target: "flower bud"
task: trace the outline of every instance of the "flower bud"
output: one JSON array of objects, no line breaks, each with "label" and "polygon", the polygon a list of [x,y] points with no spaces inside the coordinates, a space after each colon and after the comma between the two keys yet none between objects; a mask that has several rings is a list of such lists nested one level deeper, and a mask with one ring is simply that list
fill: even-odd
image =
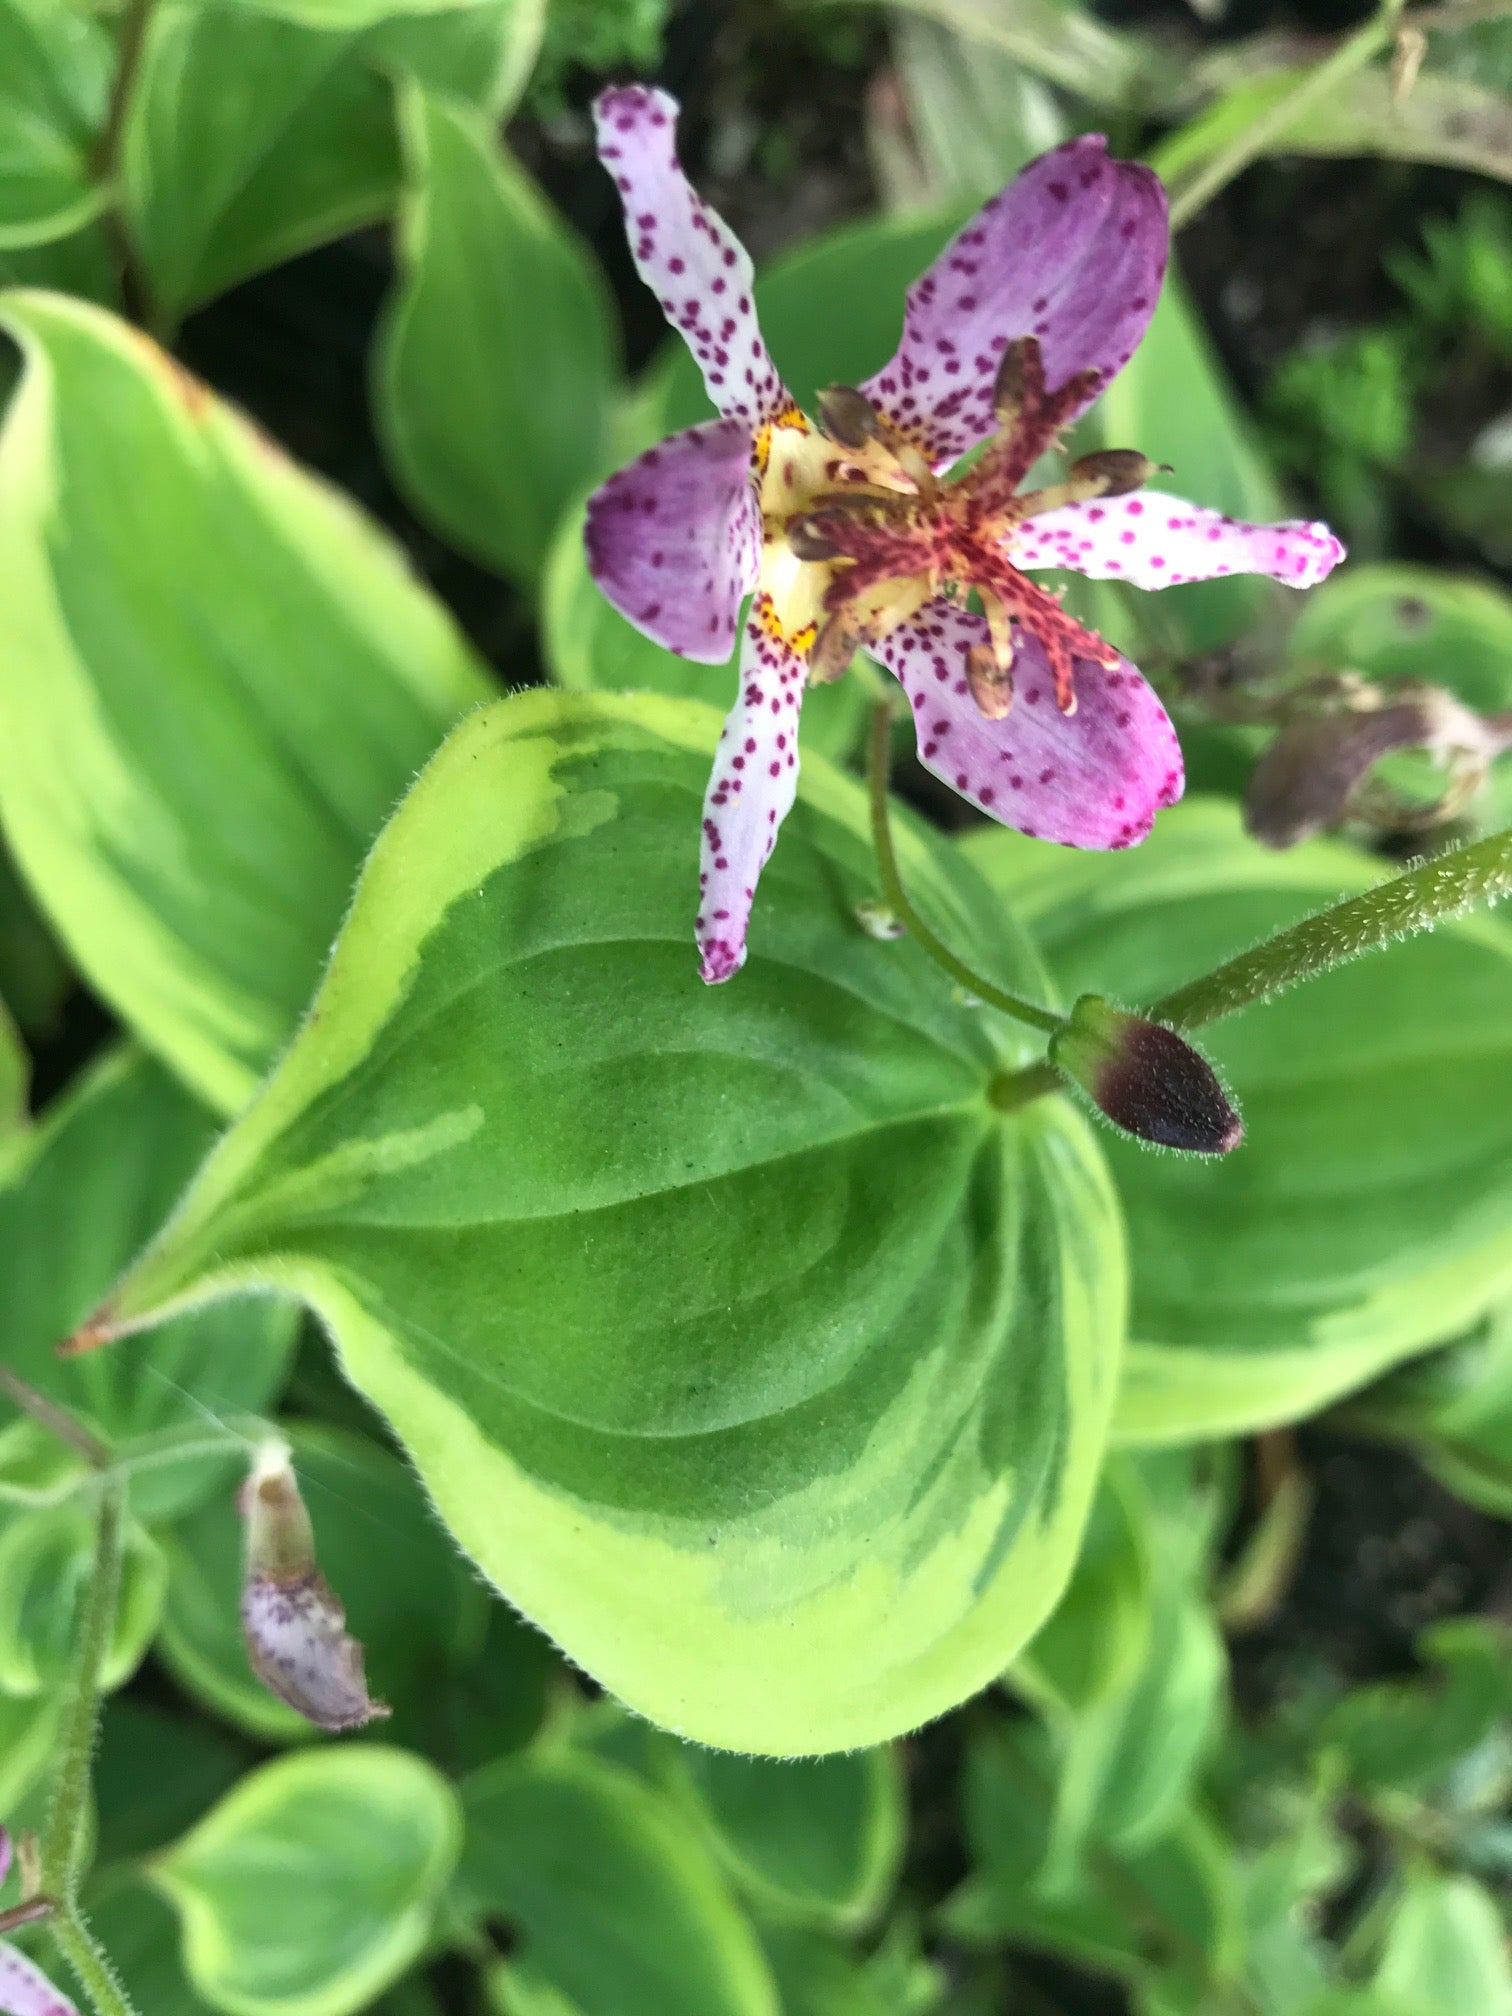
[{"label": "flower bud", "polygon": [[296,1482],[287,1445],[275,1439],[258,1450],[242,1499],[246,1522],[246,1568],[241,1607],[243,1635],[252,1669],[269,1690],[318,1728],[335,1731],[359,1727],[390,1712],[367,1695],[362,1646],[345,1632],[345,1610],[316,1566],[313,1529]]},{"label": "flower bud", "polygon": [[1211,1065],[1194,1046],[1168,1027],[1122,1011],[1095,995],[1085,995],[1076,1002],[1068,1021],[1050,1042],[1051,1061],[1119,1128],[1143,1140],[1191,1153],[1224,1154],[1237,1146],[1243,1125]]}]

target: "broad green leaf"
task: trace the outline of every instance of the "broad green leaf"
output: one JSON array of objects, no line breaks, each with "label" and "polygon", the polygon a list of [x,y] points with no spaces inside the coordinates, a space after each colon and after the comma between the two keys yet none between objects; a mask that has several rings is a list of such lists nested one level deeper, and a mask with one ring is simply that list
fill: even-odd
[{"label": "broad green leaf", "polygon": [[[752,1930],[731,1899],[696,1829],[663,1797],[618,1768],[581,1755],[537,1753],[485,1769],[463,1786],[466,1835],[459,1887],[464,1908],[489,1921],[504,1920],[523,1941],[523,1959],[537,1980],[583,2016],[779,2016],[775,1991]],[[516,2003],[521,2016],[556,2009],[539,1995]]]},{"label": "broad green leaf", "polygon": [[109,1957],[113,1969],[122,1980],[136,2010],[155,2016],[202,2016],[206,2005],[191,1990],[181,1957],[177,1921],[167,1902],[134,1872],[118,1872],[103,1885],[91,1882],[88,1901],[90,1929]]},{"label": "broad green leaf", "polygon": [[1433,1678],[1386,1680],[1352,1690],[1323,1719],[1316,1734],[1321,1745],[1337,1750],[1353,1783],[1368,1788],[1407,1788],[1429,1797],[1484,1743],[1500,1741],[1512,1720],[1512,1632],[1489,1619],[1471,1617],[1446,1621],[1423,1634],[1416,1649]]},{"label": "broad green leaf", "polygon": [[[800,404],[811,409],[816,391],[833,382],[854,384],[886,363],[901,335],[905,289],[929,265],[971,211],[970,204],[957,204],[932,215],[868,219],[814,239],[771,263],[755,280],[755,300],[765,338],[781,375]],[[670,337],[660,369],[668,431],[705,419],[712,409],[696,366],[680,339]]]},{"label": "broad green leaf", "polygon": [[0,1690],[0,1806],[12,1822],[22,1802],[43,1780],[52,1760],[61,1703],[54,1697],[37,1694],[18,1696]]},{"label": "broad green leaf", "polygon": [[761,1937],[778,1986],[784,2016],[927,2016],[927,2012],[942,2008],[943,1970],[921,1957],[907,1926],[898,1927],[875,1953],[864,1959],[835,1937],[799,1926],[765,1925]]},{"label": "broad green leaf", "polygon": [[56,1033],[59,1014],[72,981],[66,962],[20,880],[4,840],[0,834],[0,997],[21,1034],[43,1039]]},{"label": "broad green leaf", "polygon": [[[92,1580],[96,1523],[88,1504],[71,1504],[0,1516],[0,1693],[24,1696],[56,1693],[70,1673],[83,1605]],[[101,1679],[107,1688],[119,1687],[136,1670],[157,1631],[168,1577],[161,1551],[139,1525],[127,1528],[120,1598]]]},{"label": "broad green leaf", "polygon": [[874,114],[868,122],[868,142],[888,209],[904,209],[926,192],[934,198],[986,199],[1007,184],[1032,158],[1068,138],[1069,122],[1054,94],[1004,49],[967,40],[936,21],[912,19],[900,10],[891,30],[893,66],[904,102],[901,120]]},{"label": "broad green leaf", "polygon": [[96,990],[211,1104],[227,1112],[243,1103],[305,1006],[364,851],[392,803],[455,717],[487,692],[485,678],[447,616],[413,580],[395,549],[345,501],[286,461],[273,445],[124,322],[61,296],[0,295],[0,319],[23,346],[26,370],[0,430],[0,566],[8,583],[0,620],[0,815],[30,885]]},{"label": "broad green leaf", "polygon": [[81,0],[0,0],[0,248],[25,246],[68,235],[102,206],[103,198],[91,172],[91,159],[105,115],[114,58],[111,37]]},{"label": "broad green leaf", "polygon": [[1493,1516],[1512,1519],[1512,1307],[1498,1310],[1482,1334],[1401,1369],[1350,1406],[1351,1419],[1371,1433],[1412,1446],[1420,1459],[1450,1491]]},{"label": "broad green leaf", "polygon": [[[1201,1031],[1201,1041],[1238,1097],[1247,1137],[1223,1164],[1148,1155],[1119,1138],[1107,1143],[1129,1219],[1135,1270],[1130,1338],[1116,1432],[1140,1443],[1199,1439],[1298,1417],[1473,1322],[1512,1285],[1512,1113],[1489,1092],[1511,1065],[1512,938],[1495,918],[1473,917],[1375,954]],[[967,854],[1035,932],[1067,998],[1091,989],[1134,1004],[1147,1002],[1306,913],[1381,879],[1381,866],[1327,841],[1273,854],[1244,837],[1236,808],[1217,800],[1190,799],[1164,816],[1144,846],[1121,856],[1074,855],[983,828],[967,838]]]},{"label": "broad green leaf", "polygon": [[1512,2016],[1512,1964],[1508,1960],[1506,1933],[1491,1893],[1468,1877],[1443,1875],[1427,1868],[1412,1874],[1389,1929],[1373,1987],[1402,2006],[1403,2016],[1441,2016],[1448,2011],[1473,2011],[1482,2016]]},{"label": "broad green leaf", "polygon": [[503,148],[488,121],[463,106],[409,85],[399,96],[407,179],[399,236],[399,280],[388,306],[376,363],[377,415],[398,482],[417,508],[462,550],[526,584],[536,579],[562,512],[606,460],[614,345],[607,294],[590,254]]},{"label": "broad green leaf", "polygon": [[240,0],[164,0],[152,10],[122,136],[123,196],[127,222],[160,319],[171,326],[189,310],[248,276],[386,214],[397,200],[400,167],[390,80],[408,74],[500,114],[513,104],[528,65],[530,0],[486,0],[445,9],[362,7],[368,26],[352,17],[323,29]]},{"label": "broad green leaf", "polygon": [[[396,1710],[387,1732],[408,1743],[424,1733],[430,1700],[442,1686],[447,1667],[480,1651],[487,1602],[427,1507],[411,1474],[396,1458],[362,1438],[335,1428],[297,1423],[284,1424],[315,1533],[320,1567],[346,1609],[349,1630],[365,1646],[367,1675],[375,1696]],[[239,1599],[243,1537],[235,1505],[223,1497],[205,1505],[163,1540],[170,1567],[160,1651],[177,1680],[209,1709],[255,1737],[286,1741],[314,1736],[311,1726],[261,1686],[249,1666],[240,1630]]]},{"label": "broad green leaf", "polygon": [[1006,53],[1033,73],[1094,104],[1121,108],[1161,105],[1184,90],[1182,67],[1156,40],[1129,30],[1108,26],[1090,10],[1058,0],[948,0],[900,0],[905,9],[946,26],[965,41]]},{"label": "broad green leaf", "polygon": [[[37,243],[0,249],[0,286],[45,289],[72,294],[118,311],[122,306],[120,276],[114,260],[103,218],[93,218],[67,235]],[[0,363],[0,388],[8,388],[11,376],[9,358]]]},{"label": "broad green leaf", "polygon": [[489,2008],[498,2012],[498,2016],[583,2016],[583,2012],[553,1985],[528,1964],[502,1962],[489,1970],[484,1980]]},{"label": "broad green leaf", "polygon": [[[266,15],[276,16],[314,28],[346,30],[368,27],[401,14],[416,18],[453,13],[474,4],[476,0],[237,0],[239,4]],[[546,0],[512,0],[508,9],[510,38],[522,47],[518,58],[528,71],[530,56],[540,41]]]},{"label": "broad green leaf", "polygon": [[249,1762],[247,1747],[199,1718],[169,1713],[128,1696],[112,1704],[102,1719],[100,1744],[91,1777],[98,1813],[100,1862],[139,1860],[183,1834],[237,1780]]},{"label": "broad green leaf", "polygon": [[888,1745],[815,1760],[782,1762],[680,1746],[673,1765],[673,1779],[703,1821],[734,1878],[764,1907],[783,1916],[837,1927],[864,1922],[881,1908],[895,1879],[903,1847],[904,1801],[898,1758]]},{"label": "broad green leaf", "polygon": [[30,1061],[21,1037],[4,1002],[0,996],[0,1145],[23,1128],[27,1122],[30,1076]]},{"label": "broad green leaf", "polygon": [[[809,1754],[881,1741],[960,1700],[1000,1672],[1060,1595],[1092,1494],[1119,1351],[1124,1275],[1120,1228],[1091,1133],[1061,1104],[1003,1121],[985,1096],[996,1070],[1030,1051],[960,999],[913,945],[879,943],[854,926],[853,904],[874,890],[864,792],[813,758],[756,905],[750,963],[734,987],[702,988],[690,943],[699,815],[720,716],[687,703],[533,691],[474,715],[446,744],[374,849],[313,1015],[262,1094],[212,1159],[173,1225],[110,1301],[117,1319],[136,1321],[255,1283],[297,1294],[321,1314],[351,1380],[393,1423],[455,1536],[494,1582],[603,1684],[653,1721],[726,1748]],[[954,854],[901,820],[904,868],[917,901],[956,943],[978,942],[1004,982],[1041,992],[1044,979],[1011,923]]]},{"label": "broad green leaf", "polygon": [[[1176,274],[1167,280],[1145,338],[1093,410],[1088,433],[1102,446],[1136,448],[1172,470],[1167,487],[1199,504],[1248,519],[1271,520],[1288,516],[1280,489],[1263,460],[1199,320]],[[1185,656],[1229,644],[1251,627],[1286,592],[1257,577],[1234,577],[1229,580],[1186,584],[1157,594],[1123,590],[1143,631]]]},{"label": "broad green leaf", "polygon": [[[584,508],[569,511],[558,527],[543,573],[541,599],[542,647],[552,678],[573,691],[641,691],[718,703],[734,701],[736,688],[734,668],[715,668],[679,657],[638,632],[605,598],[589,574],[583,542]],[[855,749],[865,732],[870,703],[880,689],[880,680],[864,654],[858,654],[847,677],[808,688],[799,722],[802,746],[839,761]]]},{"label": "broad green leaf", "polygon": [[1013,1681],[1028,1695],[1075,1713],[1123,1691],[1144,1665],[1150,1639],[1153,1568],[1143,1490],[1126,1463],[1110,1462],[1104,1469],[1073,1575],[1059,1605],[1014,1666]]},{"label": "broad green leaf", "polygon": [[185,1969],[202,2000],[228,2016],[342,2016],[362,2009],[409,1966],[424,1945],[460,1847],[460,1817],[455,1792],[430,1765],[405,1751],[369,1744],[296,1753],[252,1772],[189,1834],[150,1866],[152,1878],[180,1914]]},{"label": "broad green leaf", "polygon": [[0,1361],[88,1421],[115,1446],[135,1445],[142,1459],[131,1484],[133,1509],[142,1517],[171,1517],[234,1480],[239,1458],[209,1455],[190,1460],[147,1461],[155,1444],[191,1428],[213,1448],[219,1417],[259,1412],[277,1396],[290,1363],[296,1326],[293,1311],[266,1299],[226,1304],[71,1360],[59,1360],[55,1347],[89,1315],[121,1269],[162,1219],[215,1137],[211,1119],[157,1063],[122,1048],[91,1067],[0,1166]]}]

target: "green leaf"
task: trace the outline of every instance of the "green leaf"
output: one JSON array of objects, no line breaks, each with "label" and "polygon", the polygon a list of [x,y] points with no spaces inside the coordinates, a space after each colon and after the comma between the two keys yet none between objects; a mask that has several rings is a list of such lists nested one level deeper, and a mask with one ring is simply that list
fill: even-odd
[{"label": "green leaf", "polygon": [[1145,1664],[1151,1629],[1152,1568],[1145,1494],[1127,1463],[1111,1462],[1104,1469],[1073,1575],[1060,1604],[1014,1665],[1013,1680],[1027,1695],[1075,1713],[1123,1691]]},{"label": "green leaf", "polygon": [[487,119],[411,85],[399,97],[407,177],[399,238],[399,281],[388,305],[376,359],[377,414],[396,479],[417,508],[463,550],[527,584],[534,580],[566,506],[605,462],[615,347],[606,292],[590,254],[502,147]]},{"label": "green leaf", "polygon": [[227,2016],[341,2016],[363,2008],[408,1967],[424,1945],[460,1847],[460,1817],[455,1793],[432,1767],[405,1751],[364,1744],[292,1754],[252,1772],[186,1837],[151,1866],[153,1879],[181,1916],[185,1968],[199,1996]]},{"label": "green leaf", "polygon": [[1512,2009],[1512,1969],[1506,1949],[1506,1935],[1493,1898],[1482,1886],[1464,1876],[1445,1876],[1426,1868],[1411,1875],[1388,1931],[1374,1987],[1403,2006],[1403,2016],[1441,2016],[1444,2011],[1476,2011],[1478,2016],[1508,2016]]},{"label": "green leaf", "polygon": [[1451,1619],[1424,1633],[1416,1648],[1434,1678],[1384,1681],[1354,1689],[1323,1718],[1316,1735],[1321,1746],[1337,1750],[1353,1783],[1368,1788],[1407,1788],[1429,1797],[1481,1744],[1503,1737],[1512,1709],[1512,1634],[1488,1618]]},{"label": "green leaf", "polygon": [[211,1104],[226,1112],[243,1103],[305,1006],[366,848],[392,803],[452,720],[488,688],[449,618],[413,580],[395,549],[344,500],[287,462],[272,444],[126,324],[61,296],[0,296],[0,319],[24,347],[25,372],[0,432],[0,566],[8,583],[0,627],[0,816],[29,883],[96,990]]},{"label": "green leaf", "polygon": [[[0,1362],[88,1421],[125,1454],[136,1444],[145,1458],[155,1441],[208,1423],[212,1444],[219,1417],[263,1410],[279,1392],[291,1361],[296,1325],[293,1311],[267,1300],[232,1303],[173,1322],[154,1333],[70,1360],[59,1360],[55,1347],[84,1321],[121,1269],[161,1221],[215,1136],[210,1118],[158,1064],[124,1048],[93,1065],[15,1148],[0,1170],[0,1276],[6,1284],[0,1311]],[[141,1466],[132,1481],[132,1508],[142,1517],[172,1517],[234,1480],[239,1459],[213,1456]]]},{"label": "green leaf", "polygon": [[90,1928],[131,1997],[134,2008],[156,2016],[203,2016],[205,2004],[191,1991],[180,1956],[178,1930],[174,1914],[162,1897],[133,1873],[103,1886],[91,1882],[88,1903]]},{"label": "green leaf", "polygon": [[[589,574],[583,540],[585,508],[581,505],[562,518],[543,572],[541,599],[542,649],[553,680],[573,691],[643,691],[679,698],[733,701],[736,688],[733,668],[721,670],[677,656],[637,631],[607,600]],[[839,761],[855,750],[864,734],[870,706],[881,685],[864,654],[858,654],[847,677],[807,689],[800,719],[801,746]]]},{"label": "green leaf", "polygon": [[63,1003],[73,981],[65,961],[21,882],[4,841],[0,835],[0,996],[21,1033],[36,1038],[55,1036]]},{"label": "green leaf", "polygon": [[91,172],[91,159],[105,114],[114,61],[111,37],[80,0],[0,0],[0,249],[25,246],[68,235],[102,206],[103,198]]},{"label": "green leaf", "polygon": [[[95,1521],[88,1504],[71,1503],[0,1517],[0,1692],[24,1696],[49,1693],[62,1687],[71,1668],[80,1615],[90,1583],[94,1559]],[[109,1690],[122,1685],[138,1667],[156,1633],[162,1611],[168,1573],[160,1550],[141,1527],[133,1524],[127,1530],[120,1598],[102,1678]]]},{"label": "green leaf", "polygon": [[100,1861],[135,1861],[164,1846],[188,1829],[215,1800],[230,1789],[247,1765],[247,1748],[198,1718],[169,1713],[128,1696],[112,1705],[102,1720],[99,1753],[95,1761],[92,1786],[98,1810]]},{"label": "green leaf", "polygon": [[[1092,1494],[1119,1349],[1124,1281],[1120,1228],[1090,1131],[1062,1105],[1004,1122],[985,1096],[1000,1062],[1030,1054],[1018,1035],[992,1031],[911,944],[881,944],[854,926],[853,904],[874,889],[865,800],[858,786],[812,758],[756,907],[750,963],[735,987],[703,989],[690,947],[698,820],[720,717],[686,703],[529,692],[471,717],[439,754],[373,851],[325,986],[302,1033],[159,1243],[110,1301],[115,1319],[136,1322],[253,1283],[294,1291],[320,1312],[350,1378],[392,1421],[453,1532],[490,1578],[598,1679],[650,1719],[721,1747],[807,1754],[881,1741],[962,1699],[1000,1671],[1060,1595]],[[1005,980],[1034,993],[1043,979],[1013,925],[951,851],[902,823],[903,866],[916,900],[954,942],[985,944]]]},{"label": "green leaf", "polygon": [[[475,0],[238,0],[242,4],[262,14],[280,17],[312,28],[350,30],[368,27],[399,15],[416,18],[454,13],[475,4]],[[528,72],[530,54],[538,46],[542,31],[546,0],[512,0],[507,12],[510,38],[522,46],[519,58]]]},{"label": "green leaf", "polygon": [[39,1694],[16,1696],[0,1690],[0,1802],[12,1825],[23,1800],[41,1783],[48,1771],[54,1752],[60,1705],[58,1698]]},{"label": "green leaf", "polygon": [[779,1762],[679,1745],[672,1766],[673,1780],[702,1820],[733,1875],[763,1908],[793,1919],[836,1927],[863,1923],[881,1908],[896,1877],[903,1847],[904,1801],[898,1758],[887,1745],[816,1760]]},{"label": "green leaf", "polygon": [[1368,1432],[1411,1445],[1420,1459],[1451,1492],[1495,1517],[1512,1518],[1512,1307],[1497,1311],[1482,1334],[1401,1369],[1350,1405],[1350,1419]]},{"label": "green leaf", "polygon": [[[467,1831],[459,1885],[466,1907],[482,1917],[506,1920],[524,1940],[524,1958],[533,1975],[583,2016],[778,2016],[775,1990],[751,1928],[730,1898],[693,1827],[662,1797],[619,1769],[582,1755],[539,1753],[488,1768],[463,1786]],[[515,2003],[520,2012],[554,2008],[539,1998]]]},{"label": "green leaf", "polygon": [[[1481,917],[1450,924],[1340,969],[1200,1032],[1246,1119],[1246,1140],[1222,1165],[1149,1155],[1119,1138],[1107,1142],[1129,1220],[1135,1271],[1131,1337],[1116,1423],[1123,1439],[1152,1443],[1205,1438],[1299,1417],[1473,1322],[1512,1285],[1512,1114],[1488,1092],[1507,1069],[1512,939],[1497,919]],[[1275,854],[1245,838],[1234,806],[1192,798],[1165,814],[1144,846],[1123,855],[1070,854],[985,827],[968,836],[967,854],[1035,932],[1067,998],[1091,990],[1140,1005],[1312,910],[1380,880],[1380,865],[1326,841]]]},{"label": "green leaf", "polygon": [[27,1122],[30,1078],[30,1060],[20,1035],[1,996],[0,999],[0,1152],[8,1138],[23,1129]]},{"label": "green leaf", "polygon": [[[396,1711],[389,1733],[409,1743],[425,1732],[428,1708],[449,1667],[480,1651],[487,1601],[430,1513],[411,1474],[397,1459],[363,1438],[339,1429],[297,1422],[284,1425],[304,1497],[314,1525],[320,1568],[345,1607],[350,1631],[365,1647],[368,1677],[375,1695]],[[267,1741],[313,1738],[312,1726],[262,1687],[249,1667],[240,1627],[242,1528],[234,1503],[224,1498],[205,1505],[164,1540],[171,1573],[159,1651],[185,1690],[235,1726]]]},{"label": "green leaf", "polygon": [[834,1937],[801,1926],[769,1925],[762,1927],[763,1944],[777,1982],[784,2016],[923,2016],[942,2005],[942,1970],[921,1957],[907,1925],[896,1926],[875,1954],[864,1960]]},{"label": "green leaf", "polygon": [[442,10],[351,5],[346,21],[324,30],[238,0],[164,0],[152,10],[129,104],[122,142],[123,204],[133,243],[159,318],[170,327],[191,309],[240,280],[387,213],[397,200],[400,170],[390,78],[412,75],[501,115],[518,95],[531,54],[533,0],[485,0]]}]

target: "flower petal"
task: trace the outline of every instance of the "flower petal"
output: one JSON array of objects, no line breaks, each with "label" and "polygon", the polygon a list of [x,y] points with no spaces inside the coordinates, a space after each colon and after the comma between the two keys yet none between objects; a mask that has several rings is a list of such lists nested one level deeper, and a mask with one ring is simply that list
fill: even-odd
[{"label": "flower petal", "polygon": [[657,296],[669,321],[682,333],[701,369],[711,399],[721,412],[759,425],[790,403],[762,339],[754,306],[752,262],[737,238],[687,183],[676,157],[677,102],[666,93],[639,85],[603,92],[594,107],[600,159],[618,184],[625,210],[627,235],[638,272]]},{"label": "flower petal", "polygon": [[701,662],[724,663],[731,655],[740,603],[755,581],[760,559],[761,521],[751,482],[752,433],[743,421],[725,419],[698,425],[665,440],[609,479],[590,499],[584,536],[590,572],[603,594],[636,628],[679,655]]},{"label": "flower petal", "polygon": [[999,822],[1032,836],[1085,848],[1120,849],[1145,837],[1157,811],[1180,797],[1185,778],[1174,729],[1152,689],[1127,660],[1110,671],[1089,658],[1074,661],[1077,712],[1068,718],[1058,710],[1043,649],[1032,638],[1019,632],[1014,670],[1015,697],[1009,714],[999,721],[984,718],[970,695],[964,669],[966,649],[989,638],[985,619],[938,600],[881,641],[875,652],[905,687],[914,713],[920,760],[937,776]]},{"label": "flower petal", "polygon": [[759,595],[746,622],[740,666],[740,693],[722,731],[704,807],[697,942],[702,958],[702,978],[711,985],[731,978],[745,962],[747,925],[756,885],[796,794],[799,714],[807,680],[807,661],[772,633],[769,603]]},{"label": "flower petal", "polygon": [[917,439],[939,465],[951,463],[995,430],[991,391],[1001,353],[1010,339],[1033,334],[1040,339],[1047,386],[1052,392],[1081,370],[1096,368],[1107,383],[1128,361],[1150,321],[1165,272],[1169,243],[1166,198],[1161,184],[1148,167],[1109,159],[1103,137],[1087,134],[1037,159],[975,216],[908,292],[902,341],[892,361],[862,387],[884,413]]},{"label": "flower petal", "polygon": [[1151,589],[1234,574],[1264,574],[1295,588],[1314,587],[1345,556],[1344,546],[1324,523],[1301,521],[1254,525],[1155,491],[1094,503],[1073,503],[1030,519],[1015,531],[1009,557],[1017,567],[1061,567],[1097,579],[1114,579]]},{"label": "flower petal", "polygon": [[0,1941],[0,2016],[80,2016],[77,2008],[30,1959],[6,1942]]}]

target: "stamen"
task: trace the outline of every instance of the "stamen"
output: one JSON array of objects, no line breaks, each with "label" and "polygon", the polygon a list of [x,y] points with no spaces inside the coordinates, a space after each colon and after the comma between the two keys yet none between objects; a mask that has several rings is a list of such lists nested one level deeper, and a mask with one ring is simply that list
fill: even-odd
[{"label": "stamen", "polygon": [[1072,485],[1096,485],[1095,489],[1084,490],[1083,495],[1122,496],[1142,488],[1157,472],[1170,469],[1170,465],[1157,465],[1137,450],[1115,449],[1099,451],[1079,458],[1068,470],[1068,482]]},{"label": "stamen", "polygon": [[980,713],[988,720],[1001,720],[1011,711],[1014,691],[1012,663],[1003,666],[991,645],[978,643],[969,647],[966,654],[966,677],[971,696]]},{"label": "stamen", "polygon": [[820,627],[809,658],[808,677],[811,684],[831,683],[845,673],[860,644],[860,637],[849,625],[842,614],[831,614]]},{"label": "stamen", "polygon": [[840,445],[852,449],[861,449],[869,442],[881,439],[881,421],[876,409],[866,396],[854,388],[836,384],[823,389],[818,396],[821,425],[826,435]]}]

